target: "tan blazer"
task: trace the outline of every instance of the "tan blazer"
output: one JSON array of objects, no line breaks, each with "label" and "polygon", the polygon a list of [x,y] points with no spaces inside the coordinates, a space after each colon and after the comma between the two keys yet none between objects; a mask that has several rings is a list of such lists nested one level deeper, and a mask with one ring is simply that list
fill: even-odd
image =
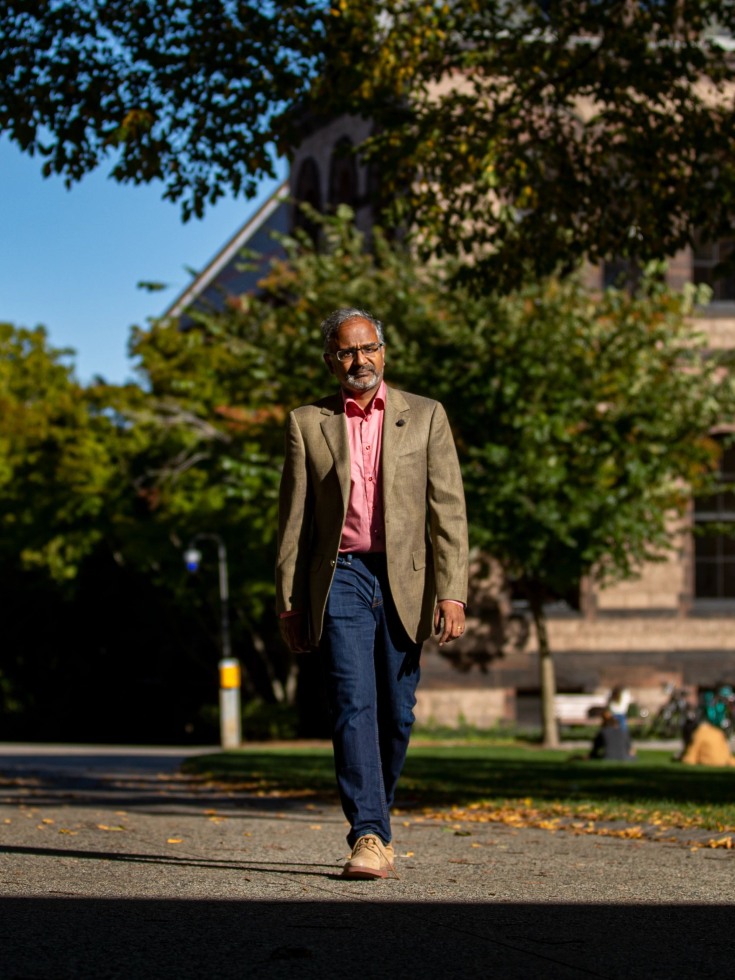
[{"label": "tan blazer", "polygon": [[[382,478],[386,555],[390,588],[399,616],[409,636],[419,643],[431,635],[436,598],[467,601],[468,547],[464,494],[455,446],[445,411],[439,402],[387,387],[382,439]],[[342,396],[340,391],[320,401],[297,409],[288,416],[285,459],[280,491],[279,540],[276,574],[277,611],[309,611],[311,641],[315,646],[320,639],[326,602],[333,575],[349,499],[350,487],[349,443]]]}]

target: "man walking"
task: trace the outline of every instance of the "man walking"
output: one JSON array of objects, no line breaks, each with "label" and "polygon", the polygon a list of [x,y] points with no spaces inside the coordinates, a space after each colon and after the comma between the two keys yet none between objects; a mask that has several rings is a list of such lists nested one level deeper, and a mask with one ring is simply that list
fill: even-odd
[{"label": "man walking", "polygon": [[289,414],[280,497],[277,602],[282,634],[290,649],[297,653],[318,645],[325,663],[338,787],[342,806],[350,827],[347,839],[353,851],[342,872],[347,878],[385,878],[394,866],[389,812],[406,755],[412,725],[421,646],[433,629],[442,645],[464,633],[468,549],[464,496],[455,446],[444,409],[438,402],[387,387],[383,381],[385,344],[381,322],[363,309],[338,309],[322,322],[325,364],[340,385],[340,391]]}]

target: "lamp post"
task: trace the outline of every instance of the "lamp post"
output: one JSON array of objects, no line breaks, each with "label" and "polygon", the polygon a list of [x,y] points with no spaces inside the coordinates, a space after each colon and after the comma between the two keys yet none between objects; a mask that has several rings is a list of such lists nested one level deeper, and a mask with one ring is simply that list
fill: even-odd
[{"label": "lamp post", "polygon": [[223,748],[238,748],[242,742],[241,725],[241,676],[239,660],[232,658],[229,617],[229,593],[227,555],[225,544],[219,534],[208,532],[195,534],[183,556],[187,569],[192,573],[198,571],[203,554],[196,546],[197,542],[204,540],[213,540],[217,546],[219,577],[220,615],[220,633],[222,657],[219,663],[220,740]]}]

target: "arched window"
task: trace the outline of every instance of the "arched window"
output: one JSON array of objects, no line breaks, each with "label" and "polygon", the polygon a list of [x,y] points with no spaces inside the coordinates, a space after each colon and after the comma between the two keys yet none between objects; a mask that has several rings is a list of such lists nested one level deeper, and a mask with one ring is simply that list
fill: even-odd
[{"label": "arched window", "polygon": [[335,145],[331,159],[329,181],[329,204],[333,208],[342,203],[347,204],[356,209],[358,194],[357,165],[352,142],[348,137],[342,137]]},{"label": "arched window", "polygon": [[[300,165],[295,185],[295,199],[297,203],[307,203],[317,211],[321,211],[322,207],[318,166],[312,157],[307,157]],[[297,206],[294,210],[294,229],[303,229],[315,242],[318,234],[318,228],[312,220]]]}]

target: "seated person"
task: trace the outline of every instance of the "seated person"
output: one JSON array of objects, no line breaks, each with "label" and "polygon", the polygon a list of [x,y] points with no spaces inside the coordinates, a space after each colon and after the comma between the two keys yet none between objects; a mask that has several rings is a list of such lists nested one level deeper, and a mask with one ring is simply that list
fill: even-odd
[{"label": "seated person", "polygon": [[630,692],[626,687],[620,686],[615,686],[612,691],[607,706],[618,721],[621,728],[626,730],[627,726],[627,715],[631,702],[631,696]]},{"label": "seated person", "polygon": [[732,756],[727,738],[723,730],[707,721],[702,721],[695,727],[688,740],[681,758],[683,763],[691,765],[730,766],[735,765],[735,760]]},{"label": "seated person", "polygon": [[635,757],[635,752],[632,747],[629,729],[622,727],[611,711],[606,707],[601,716],[601,727],[594,739],[589,758],[619,761],[632,761]]}]

